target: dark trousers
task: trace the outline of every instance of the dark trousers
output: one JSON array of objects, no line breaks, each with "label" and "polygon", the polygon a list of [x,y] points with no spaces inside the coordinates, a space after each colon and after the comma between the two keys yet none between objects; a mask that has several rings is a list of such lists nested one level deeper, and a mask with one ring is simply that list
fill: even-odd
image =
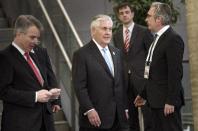
[{"label": "dark trousers", "polygon": [[42,123],[42,125],[40,129],[40,131],[46,131],[45,125]]},{"label": "dark trousers", "polygon": [[43,118],[41,126],[40,131],[47,131],[44,123],[44,119]]},{"label": "dark trousers", "polygon": [[180,109],[175,108],[175,112],[167,116],[164,115],[164,109],[151,109],[152,115],[151,121],[152,120],[153,120],[154,128],[154,130],[152,131],[183,131],[182,126],[181,116]]},{"label": "dark trousers", "polygon": [[[139,108],[135,107],[134,103],[133,103],[136,97],[142,89],[144,85],[145,80],[134,76],[130,74],[128,74],[126,81],[127,81],[126,85],[128,86],[127,94],[128,93],[129,116],[130,117],[129,120],[130,131],[140,131],[139,119],[138,114],[138,109]],[[150,118],[151,118],[151,110],[147,103],[145,105],[141,107],[141,110],[143,114],[144,124],[144,131],[153,131],[153,126],[152,122]],[[137,89],[138,88],[140,89]]]},{"label": "dark trousers", "polygon": [[149,106],[148,106],[146,102],[146,105],[145,105],[141,107],[143,115],[144,123],[144,131],[153,131],[153,122],[151,120],[152,115],[151,114],[151,110]]},{"label": "dark trousers", "polygon": [[[129,117],[130,115],[129,121],[130,131],[140,131],[139,119],[138,114],[138,108],[133,105],[135,104],[131,104],[131,109],[129,109]],[[151,120],[151,112],[150,108],[146,105],[145,105],[141,107],[141,110],[143,114],[144,126],[144,131],[153,131],[153,124]]]}]

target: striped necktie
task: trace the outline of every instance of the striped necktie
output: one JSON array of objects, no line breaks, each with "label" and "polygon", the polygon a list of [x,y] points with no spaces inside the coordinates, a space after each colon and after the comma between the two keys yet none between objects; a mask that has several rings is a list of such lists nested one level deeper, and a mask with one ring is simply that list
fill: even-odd
[{"label": "striped necktie", "polygon": [[128,28],[125,30],[125,37],[124,44],[124,48],[125,52],[128,52],[129,51],[130,41],[130,34],[129,36],[130,32]]}]

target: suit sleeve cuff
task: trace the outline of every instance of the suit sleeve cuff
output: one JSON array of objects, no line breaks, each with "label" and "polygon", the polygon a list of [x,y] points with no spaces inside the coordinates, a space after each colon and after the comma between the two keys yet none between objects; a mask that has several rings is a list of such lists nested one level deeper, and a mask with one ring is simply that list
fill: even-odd
[{"label": "suit sleeve cuff", "polygon": [[37,92],[35,92],[35,104],[37,101]]},{"label": "suit sleeve cuff", "polygon": [[84,113],[85,116],[90,112],[96,109],[93,109],[95,108],[91,109]]}]

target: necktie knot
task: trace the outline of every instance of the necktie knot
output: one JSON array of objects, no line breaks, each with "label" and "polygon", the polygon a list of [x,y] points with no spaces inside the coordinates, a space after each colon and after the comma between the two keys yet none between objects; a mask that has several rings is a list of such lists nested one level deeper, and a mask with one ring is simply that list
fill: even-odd
[{"label": "necktie knot", "polygon": [[129,29],[127,27],[125,30],[125,34],[128,34],[129,33]]},{"label": "necktie knot", "polygon": [[107,52],[107,48],[103,48],[102,50],[105,54]]},{"label": "necktie knot", "polygon": [[30,56],[28,52],[25,52],[24,55],[27,59],[30,59]]},{"label": "necktie knot", "polygon": [[158,34],[155,34],[153,38],[154,38],[153,41],[155,41],[155,40],[158,36]]}]

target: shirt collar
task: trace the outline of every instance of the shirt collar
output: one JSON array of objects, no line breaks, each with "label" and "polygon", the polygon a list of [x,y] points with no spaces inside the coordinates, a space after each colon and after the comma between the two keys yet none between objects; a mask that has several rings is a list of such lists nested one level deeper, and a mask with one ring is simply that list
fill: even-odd
[{"label": "shirt collar", "polygon": [[[97,43],[95,39],[92,39],[100,51],[104,48],[102,47],[102,46]],[[109,50],[107,45],[106,47],[105,45],[104,49],[105,47],[108,51]]]},{"label": "shirt collar", "polygon": [[[135,23],[133,21],[132,23],[128,28],[128,29],[130,32],[130,34],[133,30]],[[125,31],[127,29],[124,25],[123,27],[123,31]]]},{"label": "shirt collar", "polygon": [[[14,42],[12,42],[12,45],[23,55],[26,53],[22,50],[24,49],[20,49],[22,48],[20,47]],[[34,53],[35,53],[33,49],[29,52]]]},{"label": "shirt collar", "polygon": [[171,26],[169,25],[167,25],[165,26],[156,33],[159,37]]}]

